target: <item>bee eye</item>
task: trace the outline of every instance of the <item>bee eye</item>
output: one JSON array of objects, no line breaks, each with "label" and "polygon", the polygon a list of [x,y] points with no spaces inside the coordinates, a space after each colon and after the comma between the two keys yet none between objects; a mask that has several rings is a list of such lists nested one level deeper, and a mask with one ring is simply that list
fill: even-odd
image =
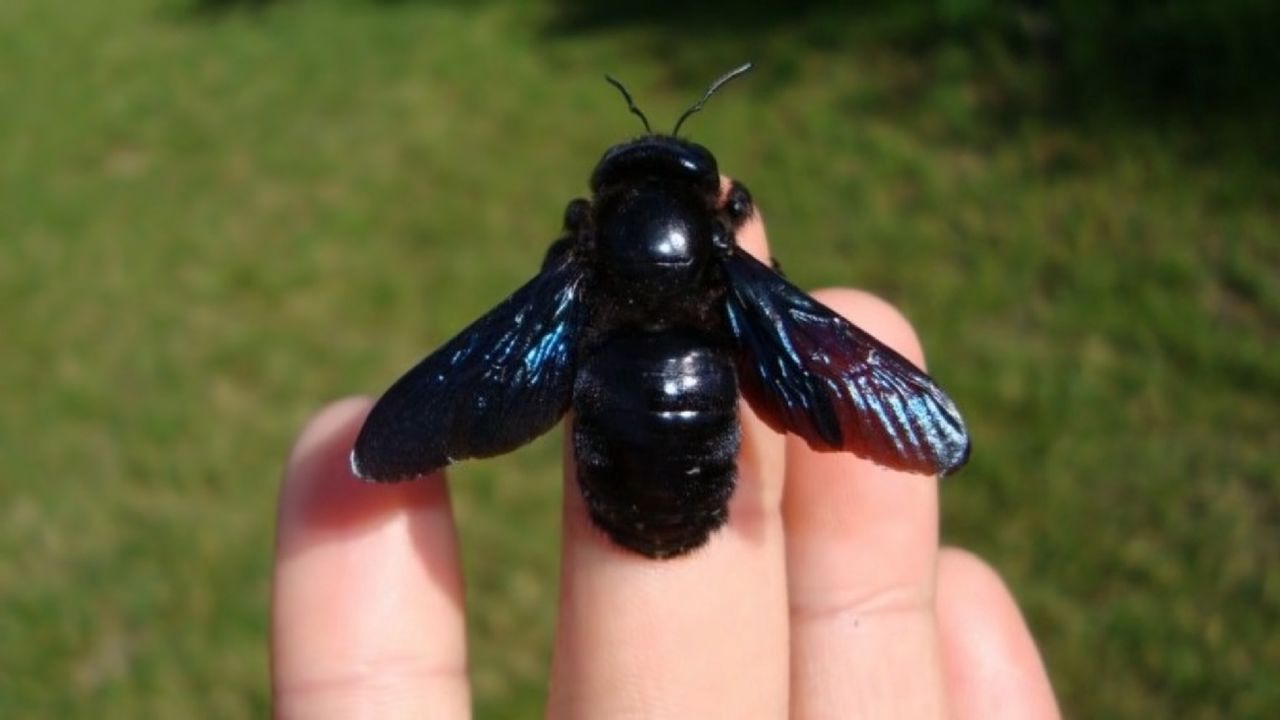
[{"label": "bee eye", "polygon": [[734,239],[730,230],[723,221],[717,220],[713,225],[711,238],[714,249],[722,256],[726,257],[731,254],[734,243]]}]

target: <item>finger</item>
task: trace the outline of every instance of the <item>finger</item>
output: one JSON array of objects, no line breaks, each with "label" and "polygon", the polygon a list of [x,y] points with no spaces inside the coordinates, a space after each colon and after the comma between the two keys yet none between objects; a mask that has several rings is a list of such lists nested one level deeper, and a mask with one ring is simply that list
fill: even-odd
[{"label": "finger", "polygon": [[1002,719],[1053,720],[1060,717],[1053,691],[1037,648],[1013,598],[997,574],[979,558],[962,550],[943,549],[938,565],[937,610],[943,664],[951,713],[956,720],[998,720]]},{"label": "finger", "polygon": [[[785,511],[791,614],[792,716],[798,718],[859,717],[941,717],[945,712],[940,658],[933,611],[933,598],[938,526],[936,478],[888,470],[843,452],[815,452],[797,437],[788,436]],[[820,300],[919,365],[923,364],[922,352],[912,328],[895,309],[871,295],[853,290],[832,290],[815,294]]]},{"label": "finger", "polygon": [[329,406],[308,424],[296,443],[286,470],[280,501],[272,609],[272,682],[277,716],[314,718],[385,717],[460,718],[469,716],[469,692],[466,678],[462,591],[454,529],[444,478],[440,475],[395,485],[370,485],[357,480],[349,471],[348,454],[370,404],[366,399],[348,399]]},{"label": "finger", "polygon": [[[551,717],[784,717],[787,709],[787,621],[783,537],[780,510],[783,440],[740,404],[743,441],[738,463],[738,485],[730,503],[729,522],[701,548],[675,559],[653,560],[617,547],[591,525],[575,479],[573,458],[566,457],[565,523],[560,610],[549,707]],[[739,232],[738,242],[762,257],[768,257],[762,224],[757,217]]]}]

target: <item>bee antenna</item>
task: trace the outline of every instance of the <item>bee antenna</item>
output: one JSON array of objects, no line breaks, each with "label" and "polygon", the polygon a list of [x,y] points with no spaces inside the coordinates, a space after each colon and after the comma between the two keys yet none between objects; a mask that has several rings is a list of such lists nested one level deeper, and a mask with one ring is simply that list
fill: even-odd
[{"label": "bee antenna", "polygon": [[624,86],[617,80],[606,73],[605,79],[620,91],[627,103],[629,111],[639,117],[645,126],[647,133],[652,134],[652,130],[648,121],[644,114],[636,107],[630,94]]},{"label": "bee antenna", "polygon": [[714,81],[703,95],[701,99],[688,109],[678,120],[672,133],[673,137],[677,136],[680,128],[687,118],[701,110],[710,97],[724,85],[737,77],[751,70],[753,65],[750,61],[729,71]]}]

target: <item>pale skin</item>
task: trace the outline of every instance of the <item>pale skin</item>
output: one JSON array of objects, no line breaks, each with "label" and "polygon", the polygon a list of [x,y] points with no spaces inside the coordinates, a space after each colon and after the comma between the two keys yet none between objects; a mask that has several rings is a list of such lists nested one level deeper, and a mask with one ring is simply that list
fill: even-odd
[{"label": "pale skin", "polygon": [[[799,438],[774,432],[743,402],[743,446],[729,522],[704,548],[677,559],[656,561],[619,549],[589,523],[567,461],[559,610],[546,716],[554,718],[861,718],[1052,719],[1060,716],[1040,655],[1014,600],[996,573],[970,552],[938,546],[938,479],[888,470],[845,453],[815,453]],[[271,655],[275,715],[284,718],[470,718],[463,594],[455,527],[444,472],[398,485],[367,485],[351,476],[346,456],[372,401],[350,397],[321,410],[301,432],[288,462],[281,494],[274,580]],[[815,296],[922,367],[923,352],[911,326],[894,308],[866,292],[831,288]],[[759,214],[738,233],[739,242],[759,258],[769,257]],[[953,482],[982,482],[962,473]]]}]

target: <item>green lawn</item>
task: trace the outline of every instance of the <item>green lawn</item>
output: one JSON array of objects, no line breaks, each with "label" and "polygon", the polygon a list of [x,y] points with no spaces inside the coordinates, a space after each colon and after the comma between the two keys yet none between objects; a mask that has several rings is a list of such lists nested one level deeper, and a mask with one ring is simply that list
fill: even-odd
[{"label": "green lawn", "polygon": [[[623,17],[608,22],[565,19],[573,5],[312,0],[196,12],[183,0],[0,3],[0,649],[0,717],[241,717],[267,712],[265,639],[274,502],[281,460],[300,422],[329,398],[380,391],[409,364],[527,279],[602,150],[639,129],[601,73],[621,76],[658,127],[666,127],[715,74],[749,55],[762,63],[686,126],[762,203],[774,248],[791,277],[806,285],[853,284],[877,291],[907,311],[925,341],[933,370],[964,410],[976,437],[972,465],[944,486],[944,536],[987,556],[1015,587],[1039,639],[1064,706],[1072,717],[1269,717],[1280,711],[1280,360],[1280,188],[1274,118],[1166,120],[1130,113],[1079,116],[1015,111],[995,101],[986,56],[957,43],[926,51],[873,40],[845,44],[827,22],[742,25],[700,35]],[[559,439],[551,436],[507,458],[463,465],[453,474],[469,584],[473,679],[481,718],[539,714],[555,613]]]}]

